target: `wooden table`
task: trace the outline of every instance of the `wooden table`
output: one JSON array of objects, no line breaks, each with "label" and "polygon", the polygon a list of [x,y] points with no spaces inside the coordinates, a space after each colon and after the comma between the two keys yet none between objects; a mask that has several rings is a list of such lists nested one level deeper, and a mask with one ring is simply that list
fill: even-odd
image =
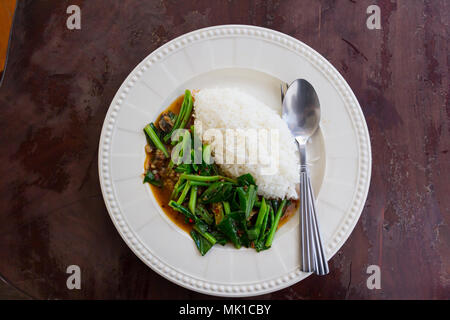
[{"label": "wooden table", "polygon": [[[307,299],[450,298],[450,153],[450,128],[448,40],[450,6],[447,0],[425,1],[362,0],[334,1],[216,1],[202,0],[190,2],[125,0],[119,1],[39,1],[21,0],[16,11],[8,59],[0,92],[0,274],[13,285],[32,297],[48,299],[89,298],[209,298],[177,286],[159,276],[140,261],[120,238],[106,211],[98,183],[97,160],[98,141],[104,116],[117,89],[133,67],[152,51],[173,38],[190,31],[207,26],[233,23],[258,25],[281,31],[305,42],[327,58],[342,74],[353,89],[364,111],[371,136],[373,159],[372,181],[366,205],[360,220],[350,238],[330,263],[331,274],[325,277],[312,276],[292,287],[261,297],[273,299]],[[69,4],[79,4],[82,12],[81,30],[68,30],[66,9]],[[66,268],[74,263],[82,269],[82,290],[68,290]],[[381,30],[370,30],[366,27],[367,7],[377,3],[381,10]],[[366,285],[368,265],[378,265],[381,269],[381,290],[369,290]]]}]

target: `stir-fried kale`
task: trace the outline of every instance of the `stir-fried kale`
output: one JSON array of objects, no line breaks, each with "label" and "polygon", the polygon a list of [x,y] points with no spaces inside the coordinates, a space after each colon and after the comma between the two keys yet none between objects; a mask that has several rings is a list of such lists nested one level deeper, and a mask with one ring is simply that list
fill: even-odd
[{"label": "stir-fried kale", "polygon": [[242,212],[238,211],[239,212],[232,213],[226,216],[221,222],[221,223],[217,225],[217,229],[225,235],[229,241],[231,241],[236,248],[241,248],[241,240],[240,233],[242,233],[241,229],[242,225],[243,216]]},{"label": "stir-fried kale", "polygon": [[190,232],[190,234],[200,253],[203,257],[210,249],[214,245],[210,242],[205,238],[198,232],[194,229]]},{"label": "stir-fried kale", "polygon": [[256,185],[255,181],[252,175],[248,173],[243,175],[239,177],[238,177],[237,181],[240,187],[241,186],[245,186]]},{"label": "stir-fried kale", "polygon": [[146,135],[154,145],[157,148],[163,152],[165,157],[168,158],[169,154],[166,148],[160,139],[160,138],[157,133],[157,131],[153,123],[149,123],[144,129],[144,131]]},{"label": "stir-fried kale", "polygon": [[212,203],[218,203],[222,201],[225,201],[231,197],[233,189],[233,184],[230,182],[219,181],[211,184],[202,194],[200,198],[200,200],[203,204]]},{"label": "stir-fried kale", "polygon": [[[148,143],[160,150],[168,159],[169,155],[165,144],[170,145],[169,141],[172,137],[172,145],[176,144],[174,149],[180,157],[171,160],[167,169],[172,171],[179,175],[174,185],[169,206],[184,216],[185,222],[192,225],[191,236],[201,255],[205,255],[216,243],[223,245],[230,241],[236,248],[245,247],[252,247],[259,251],[265,250],[271,247],[280,220],[289,204],[286,200],[266,199],[257,195],[258,188],[252,175],[248,173],[234,179],[229,178],[221,174],[211,155],[211,145],[202,145],[194,126],[190,126],[189,130],[185,128],[191,116],[193,105],[193,99],[190,91],[186,90],[181,108],[178,115],[168,112],[162,114],[158,124],[159,130],[152,122],[144,128]],[[161,187],[164,183],[149,169],[144,178],[144,183],[149,183]],[[186,129],[181,133],[177,132],[174,136],[175,129]]]},{"label": "stir-fried kale", "polygon": [[175,120],[175,122],[172,128],[168,134],[164,136],[163,140],[167,143],[176,129],[185,128],[186,125],[191,115],[192,110],[193,106],[193,101],[191,93],[188,89],[187,91],[186,89],[183,102],[179,113]]}]

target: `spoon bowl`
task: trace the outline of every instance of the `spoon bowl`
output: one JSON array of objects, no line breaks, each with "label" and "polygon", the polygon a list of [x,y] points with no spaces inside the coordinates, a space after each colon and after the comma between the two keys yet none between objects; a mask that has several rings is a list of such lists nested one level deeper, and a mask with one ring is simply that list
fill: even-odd
[{"label": "spoon bowl", "polygon": [[312,136],[319,126],[320,118],[320,105],[318,97],[314,89],[310,83],[303,79],[297,79],[290,85],[284,95],[282,113],[283,120],[287,123],[290,130],[295,137],[299,137],[305,141],[311,136]]}]

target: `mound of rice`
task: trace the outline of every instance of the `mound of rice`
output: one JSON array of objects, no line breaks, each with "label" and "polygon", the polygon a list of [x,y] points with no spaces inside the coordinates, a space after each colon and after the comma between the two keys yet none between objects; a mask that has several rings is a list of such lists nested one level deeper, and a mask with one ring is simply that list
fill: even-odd
[{"label": "mound of rice", "polygon": [[[232,88],[215,88],[211,89],[203,89],[194,94],[194,108],[195,126],[201,137],[203,142],[211,145],[214,160],[225,174],[235,178],[243,174],[249,173],[254,177],[258,187],[258,194],[268,198],[283,198],[298,199],[296,187],[299,182],[299,159],[296,143],[286,124],[278,113],[254,97],[238,89]],[[246,133],[245,129],[254,129],[258,132],[268,132],[260,129],[273,130],[278,134],[278,144],[272,141],[270,134],[266,134],[267,140],[261,139],[259,135],[257,141],[257,163],[247,161],[252,151],[255,155],[255,140],[251,140]],[[219,140],[215,135],[205,134],[212,129],[219,130],[223,138]],[[231,155],[235,159],[242,160],[243,151],[245,155],[245,161],[223,161]],[[244,137],[245,145],[239,145],[246,150],[239,150],[237,141]],[[270,166],[276,170],[269,170]],[[230,131],[235,133],[230,136]],[[236,129],[231,131],[226,129]]]}]

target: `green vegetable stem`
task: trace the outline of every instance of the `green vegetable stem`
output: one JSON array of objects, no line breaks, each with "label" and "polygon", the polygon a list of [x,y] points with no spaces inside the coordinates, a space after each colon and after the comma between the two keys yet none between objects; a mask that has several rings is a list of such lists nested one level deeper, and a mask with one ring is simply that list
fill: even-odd
[{"label": "green vegetable stem", "polygon": [[145,135],[146,134],[153,143],[155,146],[157,148],[162,151],[165,157],[168,158],[169,156],[169,154],[163,143],[161,141],[154,129],[154,127],[153,123],[149,124],[144,128]]}]

